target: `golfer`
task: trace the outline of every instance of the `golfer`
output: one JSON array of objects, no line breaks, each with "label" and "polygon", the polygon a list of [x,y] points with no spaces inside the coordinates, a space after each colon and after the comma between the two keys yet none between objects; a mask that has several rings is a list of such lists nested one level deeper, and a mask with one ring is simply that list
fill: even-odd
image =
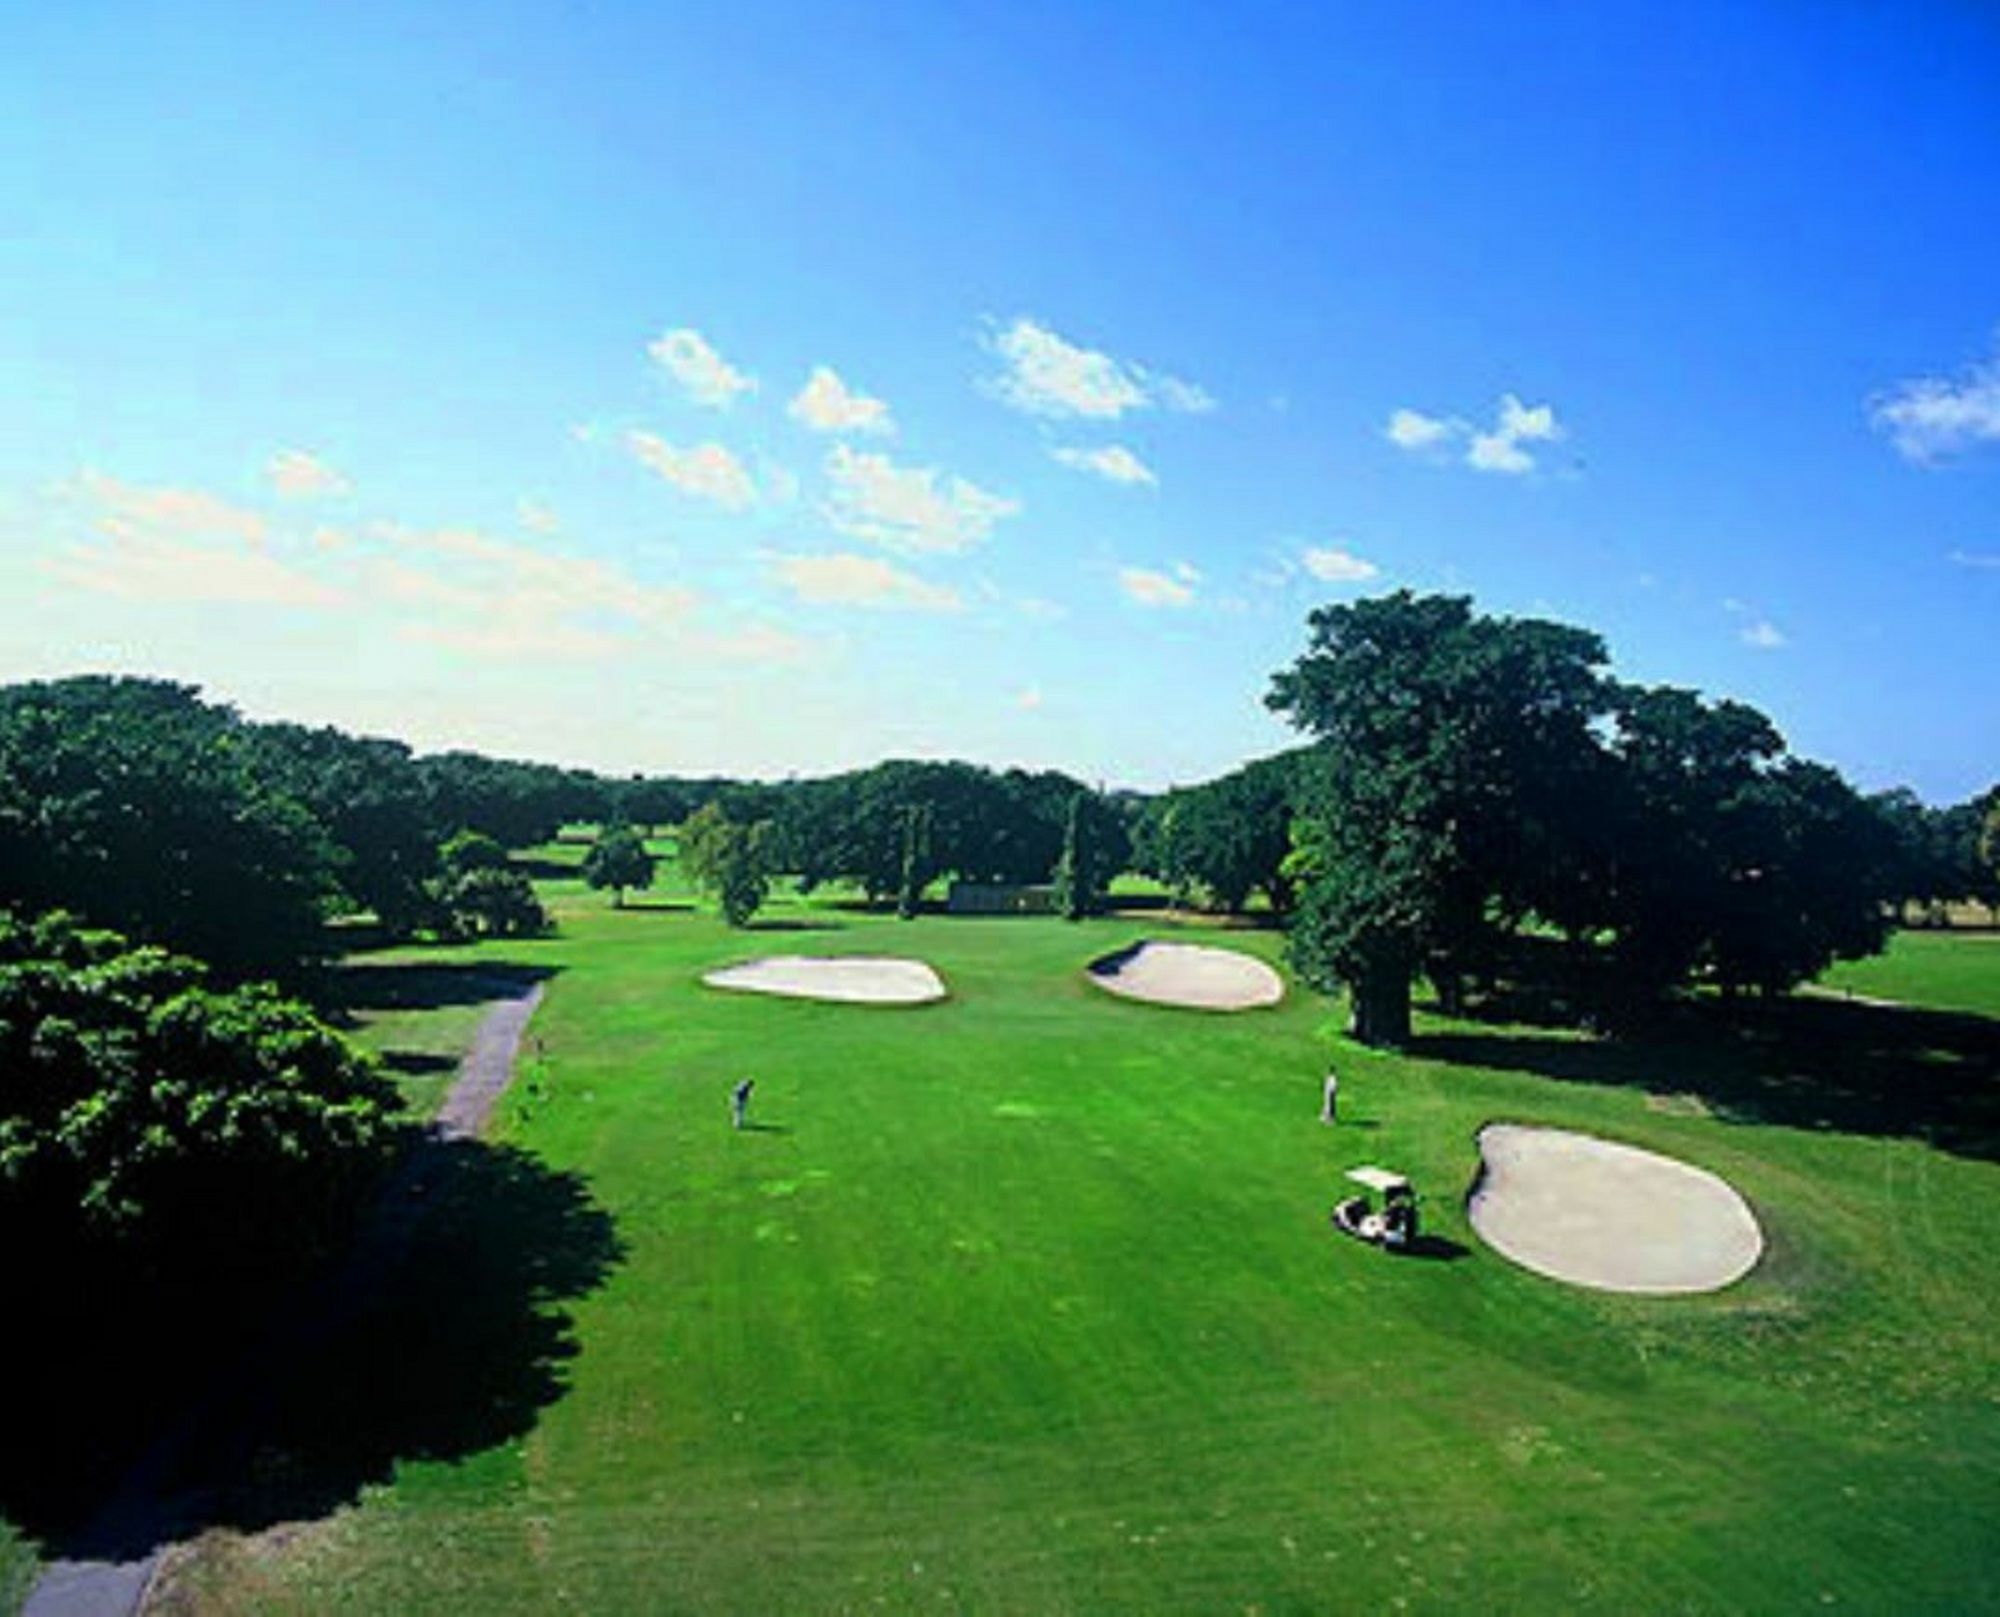
[{"label": "golfer", "polygon": [[732,1127],[737,1130],[743,1129],[746,1123],[747,1111],[755,1081],[746,1077],[733,1087],[731,1093]]},{"label": "golfer", "polygon": [[1333,1125],[1336,1121],[1338,1086],[1337,1072],[1330,1066],[1324,1078],[1322,1111],[1319,1120],[1325,1125]]}]

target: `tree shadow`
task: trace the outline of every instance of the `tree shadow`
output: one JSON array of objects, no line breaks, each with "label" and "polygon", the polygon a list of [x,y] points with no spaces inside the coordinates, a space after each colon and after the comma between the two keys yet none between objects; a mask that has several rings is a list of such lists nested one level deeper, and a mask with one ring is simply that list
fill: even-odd
[{"label": "tree shadow", "polygon": [[460,1064],[455,1058],[437,1053],[395,1049],[382,1052],[379,1057],[383,1065],[392,1072],[405,1077],[426,1077],[456,1070]]},{"label": "tree shadow", "polygon": [[218,1525],[247,1530],[327,1515],[407,1461],[457,1460],[526,1435],[567,1386],[566,1366],[578,1351],[566,1303],[599,1287],[624,1254],[613,1223],[577,1175],[552,1170],[515,1147],[425,1137],[396,1170],[361,1238],[337,1270],[283,1296],[262,1295],[265,1313],[188,1290],[92,1311],[75,1309],[29,1340],[38,1365],[34,1406],[10,1424],[0,1468],[0,1512],[61,1557],[123,1560]]},{"label": "tree shadow", "polygon": [[323,977],[318,998],[327,1014],[349,1026],[360,1013],[402,1010],[423,1010],[480,1004],[515,995],[529,985],[552,977],[559,968],[508,961],[485,961],[458,963],[413,961],[402,963],[346,963],[329,969]]},{"label": "tree shadow", "polygon": [[626,912],[635,912],[669,914],[684,914],[693,913],[697,907],[694,902],[686,900],[642,899],[628,897],[622,905],[616,907]]},{"label": "tree shadow", "polygon": [[813,933],[845,931],[847,923],[825,919],[765,918],[752,920],[743,930],[755,932],[778,933]]},{"label": "tree shadow", "polygon": [[1408,1046],[1411,1055],[1530,1073],[1556,1080],[1621,1086],[1696,1096],[1711,1113],[1729,1121],[1921,1139],[1956,1155],[2000,1161],[2000,1020],[1967,1014],[1796,996],[1763,1002],[1689,1004],[1660,1022],[1645,1039],[1580,1039],[1536,1030],[1420,1033]]}]

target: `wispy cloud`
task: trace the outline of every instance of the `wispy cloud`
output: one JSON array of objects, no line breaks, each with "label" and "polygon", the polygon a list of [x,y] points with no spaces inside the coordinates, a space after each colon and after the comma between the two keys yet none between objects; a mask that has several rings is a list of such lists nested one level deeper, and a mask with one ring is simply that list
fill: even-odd
[{"label": "wispy cloud", "polygon": [[756,500],[756,487],[742,462],[723,445],[710,441],[686,449],[673,446],[653,434],[638,429],[625,433],[625,445],[631,454],[669,484],[694,497],[704,499],[733,510],[745,509]]},{"label": "wispy cloud", "polygon": [[1481,472],[1518,476],[1536,469],[1537,458],[1523,445],[1558,441],[1567,435],[1550,404],[1528,406],[1510,392],[1499,399],[1491,426],[1483,431],[1461,417],[1432,416],[1407,407],[1394,410],[1383,430],[1385,438],[1405,452],[1440,460],[1463,444],[1462,464]]},{"label": "wispy cloud", "polygon": [[1391,442],[1408,451],[1419,451],[1440,447],[1456,434],[1464,430],[1464,424],[1444,418],[1431,416],[1409,408],[1394,409],[1383,433]]},{"label": "wispy cloud", "polygon": [[959,592],[930,582],[880,559],[851,553],[779,556],[772,559],[771,573],[802,600],[820,604],[956,613],[965,607]]},{"label": "wispy cloud", "polygon": [[550,506],[523,496],[516,504],[517,519],[523,528],[544,536],[552,536],[560,531],[561,523],[557,514]]},{"label": "wispy cloud", "polygon": [[1760,618],[1740,630],[1739,638],[1743,643],[1753,648],[1763,650],[1773,650],[1782,648],[1788,644],[1788,638],[1768,619]]},{"label": "wispy cloud", "polygon": [[1203,413],[1214,408],[1214,400],[1202,387],[1182,379],[1153,373],[1143,366],[1070,342],[1032,318],[1020,317],[988,334],[985,346],[1003,362],[1003,372],[988,383],[989,390],[1007,405],[1030,414],[1059,418],[1116,419],[1130,411],[1158,408],[1184,413]]},{"label": "wispy cloud", "polygon": [[95,471],[86,471],[64,495],[80,508],[92,532],[39,563],[44,575],[71,588],[151,604],[226,604],[329,609],[342,603],[344,592],[306,568],[273,552],[264,517],[199,489],[138,486]]},{"label": "wispy cloud", "polygon": [[343,496],[352,490],[346,478],[323,460],[306,451],[287,448],[276,453],[264,465],[265,474],[273,489],[283,498],[296,499]]},{"label": "wispy cloud", "polygon": [[898,466],[884,454],[856,451],[841,443],[833,447],[825,462],[832,489],[826,516],[838,531],[893,551],[908,553],[951,553],[964,551],[983,541],[997,522],[1019,512],[1019,502],[984,490],[961,478],[945,476],[935,469]]},{"label": "wispy cloud", "polygon": [[2000,552],[1971,552],[1961,549],[1955,549],[1948,553],[1947,559],[1954,565],[1971,569],[1988,570],[2000,569]]},{"label": "wispy cloud", "polygon": [[729,364],[698,331],[686,327],[667,330],[647,346],[648,355],[672,378],[689,400],[707,408],[727,409],[738,396],[756,391],[757,380]]},{"label": "wispy cloud", "polygon": [[817,365],[797,395],[789,402],[788,411],[792,418],[813,431],[824,433],[857,433],[892,435],[895,429],[888,405],[881,399],[851,389],[832,368]]},{"label": "wispy cloud", "polygon": [[1338,546],[1308,547],[1300,558],[1300,564],[1311,576],[1325,583],[1344,584],[1366,582],[1380,576],[1380,567]]},{"label": "wispy cloud", "polygon": [[359,563],[369,596],[402,618],[396,631],[401,637],[479,657],[505,659],[529,655],[594,659],[635,650],[651,635],[684,630],[699,601],[693,591],[677,586],[644,583],[608,560],[510,542],[470,528],[412,529],[385,523],[372,529],[371,535],[391,547],[391,553],[369,555]]},{"label": "wispy cloud", "polygon": [[1146,568],[1128,567],[1118,572],[1119,585],[1128,598],[1145,607],[1179,609],[1191,606],[1195,599],[1194,583],[1200,576],[1184,566],[1175,568],[1181,576]]},{"label": "wispy cloud", "polygon": [[1050,450],[1054,459],[1073,468],[1091,473],[1112,482],[1125,485],[1157,485],[1157,476],[1133,451],[1122,446],[1114,445],[1097,448],[1057,447]]},{"label": "wispy cloud", "polygon": [[1013,705],[1023,711],[1032,712],[1041,709],[1044,704],[1044,693],[1039,685],[1031,684],[1019,690],[1013,697]]},{"label": "wispy cloud", "polygon": [[1984,361],[1975,363],[1957,378],[1922,377],[1900,383],[1871,401],[1870,416],[1875,429],[1887,433],[1898,452],[1915,464],[1930,465],[1981,445],[2000,442],[2000,338],[1996,338],[1996,354]]}]

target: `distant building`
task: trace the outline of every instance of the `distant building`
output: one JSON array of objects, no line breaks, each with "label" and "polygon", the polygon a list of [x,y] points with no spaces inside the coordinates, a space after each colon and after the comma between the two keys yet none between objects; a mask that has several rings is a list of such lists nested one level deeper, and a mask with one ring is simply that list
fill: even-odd
[{"label": "distant building", "polygon": [[1054,888],[1048,885],[1024,885],[955,881],[950,884],[947,899],[947,911],[956,914],[998,915],[1017,914],[1049,914],[1054,912]]}]

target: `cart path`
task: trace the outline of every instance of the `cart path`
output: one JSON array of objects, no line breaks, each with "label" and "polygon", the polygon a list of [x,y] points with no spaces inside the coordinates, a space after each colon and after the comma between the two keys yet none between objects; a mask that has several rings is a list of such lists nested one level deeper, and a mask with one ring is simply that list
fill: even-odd
[{"label": "cart path", "polygon": [[[352,1257],[333,1281],[309,1328],[314,1333],[330,1329],[406,1251],[422,1206],[411,1194],[440,1145],[477,1136],[512,1078],[521,1039],[544,994],[543,982],[494,978],[497,999],[483,1016],[454,1080],[423,1137],[391,1173],[366,1221]],[[21,1617],[133,1617],[142,1612],[173,1544],[164,1536],[146,1555],[126,1560],[58,1560],[45,1565],[21,1610]],[[171,1428],[139,1462],[101,1512],[97,1527],[114,1537],[117,1526],[142,1524],[169,1507],[154,1485],[208,1410],[240,1390],[226,1384]]]}]

